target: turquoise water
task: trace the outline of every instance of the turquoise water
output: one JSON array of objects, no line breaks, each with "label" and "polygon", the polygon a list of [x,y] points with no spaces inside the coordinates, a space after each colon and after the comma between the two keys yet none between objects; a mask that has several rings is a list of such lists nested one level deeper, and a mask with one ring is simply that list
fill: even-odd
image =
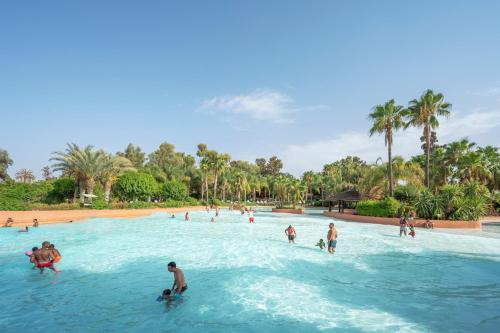
[{"label": "turquoise water", "polygon": [[[204,212],[191,213],[192,222],[184,222],[180,213],[175,221],[162,214],[138,219],[93,219],[85,222],[44,226],[24,234],[12,229],[0,229],[0,260],[2,279],[0,286],[0,332],[281,332],[497,332],[500,324],[500,235],[488,232],[457,232],[417,230],[417,238],[400,239],[396,227],[352,223],[335,221],[339,232],[338,253],[331,255],[314,247],[319,238],[326,238],[327,226],[331,220],[316,214],[301,216],[256,212],[256,224],[250,224],[236,212],[223,211],[216,223],[209,223],[211,214]],[[24,252],[45,240],[55,243],[62,253],[64,259],[59,263],[60,275],[47,270],[42,275],[31,269]],[[155,301],[162,289],[171,287],[172,279],[165,266],[172,259],[184,270],[189,288],[182,300],[169,307]],[[295,225],[298,236],[296,245],[289,245],[283,231],[290,224]]]}]

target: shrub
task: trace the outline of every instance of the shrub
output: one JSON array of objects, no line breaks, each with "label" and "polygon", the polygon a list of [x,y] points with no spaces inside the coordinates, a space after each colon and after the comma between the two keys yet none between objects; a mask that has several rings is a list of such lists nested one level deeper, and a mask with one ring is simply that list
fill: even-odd
[{"label": "shrub", "polygon": [[26,210],[29,204],[39,202],[47,202],[48,194],[53,188],[53,181],[40,181],[42,182],[30,183],[32,184],[9,182],[0,184],[0,210]]},{"label": "shrub", "polygon": [[181,201],[187,198],[188,196],[188,189],[185,183],[179,181],[171,180],[173,181],[168,181],[163,184],[161,194],[163,199],[169,199]]},{"label": "shrub", "polygon": [[415,206],[416,207],[417,215],[423,218],[445,219],[458,220],[477,220],[487,212],[490,200],[487,188],[483,185],[476,182],[466,182],[462,184],[456,184],[446,185],[442,187],[434,194],[427,190],[421,192]]},{"label": "shrub", "polygon": [[69,199],[73,198],[76,183],[73,179],[67,178],[60,178],[53,181],[53,186],[52,190],[48,194],[48,199],[52,204],[52,202],[57,203],[64,202]]},{"label": "shrub", "polygon": [[119,177],[116,186],[118,196],[123,200],[129,201],[134,200],[142,200],[146,201],[151,199],[158,191],[158,185],[152,175],[144,173],[132,172],[127,172]]},{"label": "shrub", "polygon": [[29,204],[26,209],[33,210],[67,210],[80,209],[80,204],[78,203],[62,203],[56,204],[36,203],[32,203],[34,204]]},{"label": "shrub", "polygon": [[374,200],[364,200],[357,203],[356,210],[359,215],[373,216],[382,217],[397,217],[400,211],[401,205],[397,200],[391,197],[387,197],[382,200],[378,201]]},{"label": "shrub", "polygon": [[201,205],[200,201],[195,198],[191,197],[189,197],[184,200],[184,204],[187,206],[196,206]]},{"label": "shrub", "polygon": [[406,204],[414,205],[416,202],[420,193],[421,189],[416,186],[412,185],[407,185],[405,186],[397,186],[394,190],[394,198],[401,202],[408,203]]},{"label": "shrub", "polygon": [[127,208],[135,209],[154,208],[156,207],[156,204],[153,202],[135,201],[137,202],[133,202],[129,203]]}]

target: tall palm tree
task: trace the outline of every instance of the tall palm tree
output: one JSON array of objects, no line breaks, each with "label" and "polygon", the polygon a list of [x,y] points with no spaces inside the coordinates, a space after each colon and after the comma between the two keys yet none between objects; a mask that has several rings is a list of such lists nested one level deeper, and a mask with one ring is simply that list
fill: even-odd
[{"label": "tall palm tree", "polygon": [[35,179],[35,177],[32,170],[26,169],[22,169],[18,171],[15,176],[18,181],[22,183],[32,183]]},{"label": "tall palm tree", "polygon": [[208,204],[209,197],[208,190],[208,174],[211,167],[211,164],[209,158],[205,156],[201,159],[200,164],[200,170],[202,171],[203,177],[202,186],[202,190],[201,194],[202,196],[202,200],[203,202],[203,197],[204,191],[206,194],[206,203]]},{"label": "tall palm tree", "polygon": [[382,105],[375,106],[373,111],[369,116],[373,123],[373,124],[370,130],[370,136],[376,133],[384,133],[385,143],[388,149],[388,161],[387,165],[389,195],[393,197],[393,180],[392,155],[393,131],[397,130],[403,126],[402,115],[403,106],[396,105],[394,100],[392,99]]},{"label": "tall palm tree", "polygon": [[304,172],[302,176],[302,180],[306,186],[307,187],[307,191],[305,195],[305,200],[306,202],[309,195],[310,192],[311,194],[311,199],[312,197],[312,192],[311,185],[314,179],[314,172],[312,171],[306,171],[308,172]]},{"label": "tall palm tree", "polygon": [[133,166],[132,162],[126,158],[121,156],[114,156],[110,154],[104,154],[103,157],[103,164],[101,173],[99,176],[102,181],[104,188],[104,198],[107,203],[110,199],[111,190],[113,185],[117,180],[118,176],[128,171],[134,171],[136,170]]},{"label": "tall palm tree", "polygon": [[430,161],[431,137],[431,130],[439,127],[438,115],[447,117],[449,115],[452,105],[444,100],[444,96],[440,93],[435,94],[432,90],[429,89],[422,94],[420,98],[410,101],[409,106],[404,112],[404,115],[407,120],[405,127],[406,129],[410,126],[423,127],[423,136],[425,139],[425,154],[426,158],[425,167],[425,183],[426,187],[430,188],[430,175],[429,171]]},{"label": "tall palm tree", "polygon": [[[224,173],[228,166],[228,164],[231,158],[230,155],[226,154],[219,154],[215,153],[210,159],[209,163],[214,175],[213,186],[213,199],[212,201],[214,202],[216,198],[217,190],[218,179],[219,175]],[[208,201],[208,196],[207,199]]]}]

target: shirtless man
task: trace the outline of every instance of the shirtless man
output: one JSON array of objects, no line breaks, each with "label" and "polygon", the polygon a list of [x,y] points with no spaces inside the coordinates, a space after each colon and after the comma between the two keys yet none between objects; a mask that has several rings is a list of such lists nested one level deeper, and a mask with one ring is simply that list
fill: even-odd
[{"label": "shirtless man", "polygon": [[334,253],[336,248],[337,240],[337,231],[335,228],[334,223],[330,223],[329,226],[329,230],[327,235],[328,245],[328,250],[330,253]]},{"label": "shirtless man", "polygon": [[174,262],[170,262],[167,267],[168,271],[173,273],[174,275],[174,281],[173,285],[171,289],[174,293],[178,294],[182,294],[186,289],[187,291],[187,286],[184,275],[183,271],[179,268],[176,267],[176,263]]},{"label": "shirtless man", "polygon": [[285,235],[289,236],[288,237],[289,243],[293,243],[295,244],[294,240],[296,236],[296,232],[294,228],[290,225],[289,226],[286,230],[285,228]]},{"label": "shirtless man", "polygon": [[33,252],[34,262],[35,266],[40,269],[40,274],[44,272],[44,268],[48,268],[52,270],[57,273],[59,272],[53,265],[51,261],[51,257],[52,251],[50,248],[50,242],[46,241],[42,243],[42,248],[37,251]]}]

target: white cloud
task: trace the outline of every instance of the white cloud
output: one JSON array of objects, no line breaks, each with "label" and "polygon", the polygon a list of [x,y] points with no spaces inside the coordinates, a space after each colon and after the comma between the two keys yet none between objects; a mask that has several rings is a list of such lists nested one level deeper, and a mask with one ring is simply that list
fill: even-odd
[{"label": "white cloud", "polygon": [[216,113],[224,113],[230,115],[244,115],[256,120],[260,120],[271,121],[277,123],[289,123],[293,121],[293,114],[299,111],[322,108],[322,106],[312,106],[304,107],[296,106],[292,98],[285,94],[277,91],[265,89],[260,89],[248,94],[240,95],[228,95],[215,97],[203,101],[199,110]]},{"label": "white cloud", "polygon": [[[285,170],[297,176],[308,170],[320,171],[324,165],[349,155],[358,156],[367,161],[373,162],[379,157],[387,161],[387,150],[384,144],[383,135],[375,135],[369,138],[368,129],[364,131],[352,131],[343,133],[333,138],[313,142],[302,145],[291,145],[286,148],[281,156],[285,166]],[[440,143],[444,143],[466,137],[472,139],[477,135],[487,133],[495,129],[500,129],[500,112],[482,112],[476,111],[471,113],[463,115],[455,113],[448,119],[441,119],[438,131],[438,139]],[[420,137],[423,130],[416,128],[409,128],[408,130],[397,132],[394,137],[393,156],[398,155],[408,157],[421,153]]]}]

